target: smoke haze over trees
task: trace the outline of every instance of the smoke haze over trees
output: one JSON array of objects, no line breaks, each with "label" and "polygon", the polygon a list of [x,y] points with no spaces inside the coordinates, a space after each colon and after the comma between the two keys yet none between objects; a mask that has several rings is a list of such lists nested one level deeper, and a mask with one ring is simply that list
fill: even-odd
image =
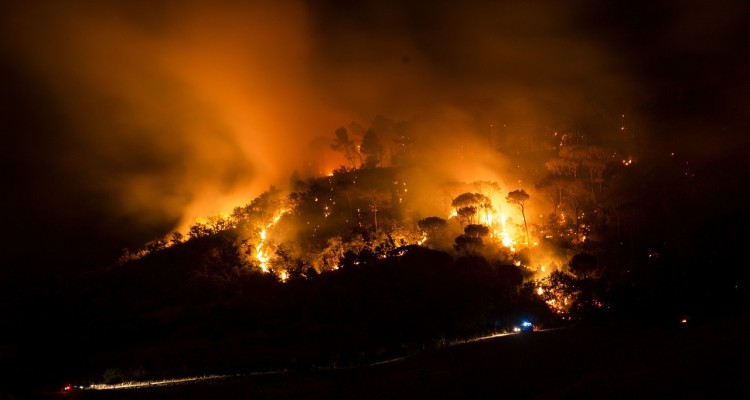
[{"label": "smoke haze over trees", "polygon": [[[71,357],[78,344],[88,351],[75,367],[81,371],[111,356],[130,369],[131,349],[150,355],[174,355],[195,347],[185,360],[194,361],[211,352],[210,340],[227,341],[213,365],[230,370],[269,348],[265,366],[301,364],[371,361],[409,349],[506,328],[523,313],[549,321],[615,315],[644,317],[746,310],[750,304],[750,275],[740,262],[748,226],[750,117],[749,3],[741,0],[697,1],[435,1],[138,2],[105,0],[96,2],[6,2],[0,5],[0,222],[0,311],[12,327],[0,335],[0,347],[22,365],[14,373],[65,370],[65,360],[46,361],[58,345]],[[48,326],[69,327],[60,337],[50,337]],[[183,341],[169,348],[169,334]],[[232,354],[233,343],[247,346]],[[214,337],[211,326],[225,328]]]},{"label": "smoke haze over trees", "polygon": [[[508,153],[530,146],[533,129],[572,130],[591,136],[607,134],[599,116],[625,114],[637,146],[709,161],[747,141],[737,130],[746,128],[747,58],[742,41],[748,9],[743,1],[724,1],[711,6],[698,2],[641,2],[606,5],[588,1],[527,3],[447,2],[358,2],[356,6],[330,2],[286,2],[282,5],[241,5],[234,2],[136,3],[105,1],[92,6],[79,3],[4,4],[2,11],[3,141],[3,168],[8,179],[3,209],[20,209],[7,220],[22,237],[44,230],[56,238],[48,254],[88,264],[108,259],[123,247],[141,243],[201,216],[230,209],[285,179],[306,162],[307,144],[350,120],[366,124],[379,114],[401,121],[420,119],[431,140],[420,145],[437,159],[468,152],[453,137],[492,139]],[[28,245],[10,234],[13,245],[4,251],[7,257],[25,257]],[[79,243],[95,241],[99,243],[83,252]],[[391,143],[376,129],[387,150]]]}]

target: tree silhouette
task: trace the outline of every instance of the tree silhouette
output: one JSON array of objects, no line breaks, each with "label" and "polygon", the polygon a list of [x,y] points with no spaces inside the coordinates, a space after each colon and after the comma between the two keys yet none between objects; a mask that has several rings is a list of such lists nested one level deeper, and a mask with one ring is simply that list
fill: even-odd
[{"label": "tree silhouette", "polygon": [[553,205],[552,214],[557,216],[558,208],[562,207],[563,197],[563,192],[567,187],[568,183],[572,178],[562,176],[553,174],[550,174],[536,184],[536,189],[548,195],[552,201]]},{"label": "tree silhouette", "polygon": [[351,141],[348,135],[346,128],[342,127],[335,130],[336,137],[333,144],[331,144],[331,149],[342,152],[346,158],[351,164],[353,169],[356,169],[356,158],[360,155],[357,151],[356,146],[353,141]]},{"label": "tree silhouette", "polygon": [[565,188],[566,192],[566,198],[573,212],[576,231],[578,233],[579,223],[579,217],[583,202],[589,197],[583,183],[579,180],[569,180],[567,183]]},{"label": "tree silhouette", "polygon": [[375,168],[382,162],[384,151],[383,145],[375,132],[371,128],[364,135],[360,148],[361,153],[366,156],[364,163],[364,166],[371,168]]},{"label": "tree silhouette", "polygon": [[558,157],[556,157],[549,160],[545,163],[545,166],[549,171],[558,176],[568,176],[577,177],[577,170],[579,162],[575,160]]},{"label": "tree silhouette", "polygon": [[477,212],[477,208],[474,206],[466,206],[458,209],[457,214],[460,220],[464,221],[464,223],[469,224],[473,224],[475,216]]},{"label": "tree silhouette", "polygon": [[483,240],[481,237],[477,237],[463,234],[455,238],[455,242],[454,247],[456,251],[463,251],[466,255],[470,256],[476,254],[479,248],[483,247]]},{"label": "tree silhouette", "polygon": [[582,165],[588,169],[591,183],[591,190],[592,196],[595,200],[594,184],[598,184],[600,194],[601,192],[601,185],[603,181],[603,173],[606,167],[608,161],[615,152],[613,149],[598,145],[574,145],[563,147],[560,151],[560,156],[565,162],[574,163],[577,165]]},{"label": "tree silhouette", "polygon": [[373,213],[373,222],[376,234],[379,228],[378,219],[378,211],[383,207],[390,205],[391,201],[391,194],[376,190],[367,190],[365,199],[366,198],[370,209]]},{"label": "tree silhouette", "polygon": [[423,242],[422,244],[425,245],[440,246],[441,243],[450,246],[446,243],[450,236],[447,231],[448,221],[440,217],[432,216],[420,220],[416,223],[424,236],[425,235],[429,241],[428,243]]},{"label": "tree silhouette", "polygon": [[523,218],[526,236],[526,244],[530,243],[529,242],[529,237],[526,217],[525,216],[525,202],[531,197],[522,189],[510,192],[506,198],[508,203],[517,205],[520,209]]},{"label": "tree silhouette", "polygon": [[492,198],[495,194],[501,191],[500,185],[496,182],[492,181],[483,181],[479,180],[472,183],[472,185],[478,189],[479,193],[483,195],[484,197],[480,203],[479,207],[484,210],[486,222],[489,223],[489,218],[490,212],[494,210],[492,203]]},{"label": "tree silhouette", "polygon": [[433,235],[438,231],[444,229],[447,225],[447,221],[441,217],[432,216],[419,220],[417,224],[420,229],[428,233],[428,234]]},{"label": "tree silhouette", "polygon": [[458,216],[468,224],[474,223],[474,218],[478,209],[482,209],[485,210],[485,214],[488,218],[492,206],[490,198],[480,193],[475,193],[467,192],[459,195],[452,200],[451,204],[456,210]]},{"label": "tree silhouette", "polygon": [[488,236],[490,232],[488,227],[483,225],[475,224],[469,224],[464,229],[465,234],[472,237],[478,237],[482,238]]}]

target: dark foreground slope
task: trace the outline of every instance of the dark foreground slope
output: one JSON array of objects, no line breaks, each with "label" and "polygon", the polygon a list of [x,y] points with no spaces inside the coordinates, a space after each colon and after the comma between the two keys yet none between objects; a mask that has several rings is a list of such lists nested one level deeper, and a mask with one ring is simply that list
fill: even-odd
[{"label": "dark foreground slope", "polygon": [[401,398],[533,398],[537,399],[580,398],[749,398],[750,388],[745,384],[746,365],[750,351],[747,340],[750,329],[750,314],[711,320],[692,320],[687,323],[660,327],[612,323],[577,327],[504,337],[424,352],[397,362],[344,370],[289,372],[274,375],[238,377],[191,385],[101,392],[83,391],[78,398],[93,399],[329,399],[338,398],[366,399]]}]

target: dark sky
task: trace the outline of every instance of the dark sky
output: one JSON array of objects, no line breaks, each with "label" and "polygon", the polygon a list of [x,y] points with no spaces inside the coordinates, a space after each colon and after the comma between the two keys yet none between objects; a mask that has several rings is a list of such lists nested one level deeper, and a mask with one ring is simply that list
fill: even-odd
[{"label": "dark sky", "polygon": [[[750,108],[750,57],[745,41],[749,37],[750,5],[747,1],[486,1],[359,1],[261,2],[144,1],[107,0],[94,2],[28,2],[0,5],[0,110],[3,232],[0,259],[7,270],[24,270],[41,261],[55,268],[86,267],[107,262],[123,247],[137,245],[196,218],[243,204],[272,184],[283,183],[301,164],[309,142],[355,120],[365,125],[379,114],[406,119],[429,113],[466,117],[489,103],[498,117],[516,121],[543,119],[576,120],[594,104],[638,114],[644,120],[642,136],[645,144],[676,143],[706,163],[719,158],[744,156]],[[448,133],[437,131],[435,141]]]}]

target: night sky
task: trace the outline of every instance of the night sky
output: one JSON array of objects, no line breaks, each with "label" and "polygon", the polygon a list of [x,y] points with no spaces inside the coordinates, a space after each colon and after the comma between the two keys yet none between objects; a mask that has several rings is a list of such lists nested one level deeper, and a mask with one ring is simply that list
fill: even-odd
[{"label": "night sky", "polygon": [[[639,146],[668,151],[671,147],[703,169],[700,190],[713,192],[711,199],[731,197],[745,184],[750,84],[750,51],[745,43],[750,34],[750,4],[745,1],[512,1],[496,2],[356,1],[264,2],[140,1],[17,2],[0,6],[0,158],[2,231],[0,261],[4,272],[22,274],[41,264],[54,271],[94,267],[112,261],[123,247],[136,246],[199,217],[244,204],[273,184],[285,184],[316,137],[332,137],[336,128],[356,120],[365,125],[378,114],[400,119],[435,113],[459,126],[488,107],[501,122],[521,123],[536,119],[582,120],[594,105],[640,117]],[[435,141],[456,133],[448,129],[435,131]]]}]

